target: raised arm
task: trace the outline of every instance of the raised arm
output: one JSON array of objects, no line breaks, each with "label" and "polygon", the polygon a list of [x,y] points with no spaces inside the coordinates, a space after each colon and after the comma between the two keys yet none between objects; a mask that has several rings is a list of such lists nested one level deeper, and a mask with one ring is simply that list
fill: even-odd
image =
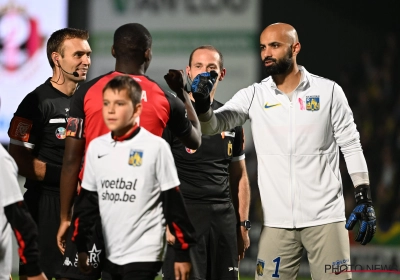
[{"label": "raised arm", "polygon": [[[177,136],[183,144],[187,147],[192,149],[196,149],[200,147],[201,143],[201,133],[200,124],[196,113],[189,96],[184,89],[183,74],[183,70],[176,70],[170,69],[168,73],[164,77],[164,78],[171,90],[175,92],[184,105],[186,112],[183,113],[183,116],[179,116],[179,118],[186,118],[191,122],[192,126],[188,133],[180,134],[181,133],[176,133]],[[170,126],[174,129],[178,130],[182,130],[182,126],[180,127],[176,126]],[[177,123],[185,123],[181,121],[174,121]],[[179,103],[178,105],[174,107],[179,107]]]}]

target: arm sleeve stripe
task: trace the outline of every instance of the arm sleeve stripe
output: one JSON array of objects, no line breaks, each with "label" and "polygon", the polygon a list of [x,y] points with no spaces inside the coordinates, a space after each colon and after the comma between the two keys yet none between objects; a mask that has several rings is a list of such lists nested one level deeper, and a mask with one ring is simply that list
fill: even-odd
[{"label": "arm sleeve stripe", "polygon": [[35,146],[36,145],[28,142],[25,142],[13,139],[14,138],[10,138],[10,143],[15,145],[20,146],[26,147],[32,149],[34,149]]},{"label": "arm sleeve stripe", "polygon": [[176,223],[172,222],[175,231],[176,237],[179,241],[182,244],[181,249],[185,250],[189,248],[189,244],[186,242],[185,242],[183,233],[182,231]]},{"label": "arm sleeve stripe", "polygon": [[16,229],[14,229],[14,231],[17,241],[19,245],[19,247],[18,251],[21,261],[25,264],[27,264],[27,262],[26,258],[24,254],[25,247],[25,242],[22,237],[22,236],[18,230]]},{"label": "arm sleeve stripe", "polygon": [[79,218],[79,217],[75,219],[74,226],[75,227],[72,238],[70,239],[73,241],[75,241],[75,239],[78,234]]}]

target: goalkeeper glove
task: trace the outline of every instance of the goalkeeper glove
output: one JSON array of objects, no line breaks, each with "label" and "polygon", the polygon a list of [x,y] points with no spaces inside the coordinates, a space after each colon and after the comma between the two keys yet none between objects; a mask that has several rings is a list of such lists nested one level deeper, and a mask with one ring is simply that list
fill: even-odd
[{"label": "goalkeeper glove", "polygon": [[355,192],[356,206],[350,216],[345,226],[347,230],[352,230],[354,226],[357,222],[360,222],[360,226],[359,231],[355,240],[356,242],[360,242],[363,246],[364,245],[370,242],[374,235],[376,231],[376,219],[375,212],[373,207],[371,198],[370,189],[368,185],[361,185],[356,187]]},{"label": "goalkeeper glove", "polygon": [[193,97],[195,100],[195,110],[198,115],[202,114],[208,111],[210,107],[210,94],[217,79],[218,75],[216,71],[212,70],[212,71],[198,74],[194,79],[191,85],[191,90]]}]

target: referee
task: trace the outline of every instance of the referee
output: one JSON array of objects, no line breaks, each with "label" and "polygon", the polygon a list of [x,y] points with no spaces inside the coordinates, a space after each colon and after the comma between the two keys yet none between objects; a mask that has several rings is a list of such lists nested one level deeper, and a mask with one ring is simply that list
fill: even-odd
[{"label": "referee", "polygon": [[[26,178],[24,199],[32,216],[37,224],[39,233],[39,248],[42,253],[40,265],[48,278],[56,277],[56,273],[62,264],[62,255],[57,247],[56,238],[59,225],[60,199],[60,192],[59,187],[66,132],[66,128],[71,97],[74,93],[78,83],[86,80],[86,75],[91,62],[90,57],[91,49],[87,41],[89,37],[88,32],[78,29],[66,28],[54,32],[50,37],[47,43],[47,55],[49,63],[53,70],[53,75],[25,97],[12,118],[8,132],[10,139],[9,152],[18,165],[19,173]],[[26,273],[25,265],[21,264],[19,272],[21,280]]]},{"label": "referee", "polygon": [[[245,163],[243,127],[239,126],[232,129],[213,136],[202,136],[202,145],[196,151],[184,146],[169,129],[165,130],[163,136],[171,147],[181,184],[180,188],[184,197],[188,213],[196,232],[197,243],[191,251],[192,269],[190,279],[238,279],[238,260],[244,257],[244,251],[248,248],[250,243],[248,235],[250,224],[248,217],[250,198],[250,192]],[[219,81],[223,80],[226,71],[223,67],[223,56],[214,46],[200,46],[191,53],[186,71],[189,78],[194,78],[199,74],[214,71],[219,75],[210,94],[211,96],[212,108],[217,109],[223,105],[214,99],[215,92]],[[163,279],[175,279],[173,267],[174,251],[169,246],[163,268]],[[175,238],[167,232],[167,240],[170,245],[175,242]]]}]

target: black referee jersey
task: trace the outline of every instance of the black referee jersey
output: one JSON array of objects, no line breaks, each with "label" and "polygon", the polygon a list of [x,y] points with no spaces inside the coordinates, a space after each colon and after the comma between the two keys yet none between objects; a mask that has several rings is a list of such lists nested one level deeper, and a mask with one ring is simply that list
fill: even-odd
[{"label": "black referee jersey", "polygon": [[[228,169],[229,165],[233,159],[238,160],[244,158],[244,134],[242,126],[238,126],[230,130],[212,136],[202,135],[202,143],[199,149],[192,150],[184,146],[171,132],[168,127],[164,130],[163,137],[170,145],[173,154],[179,177],[181,183],[180,188],[186,202],[193,203],[218,203],[231,201],[229,187],[229,174]],[[214,99],[211,107],[215,110],[224,105]]]},{"label": "black referee jersey", "polygon": [[[52,86],[49,78],[43,84],[39,86],[33,91],[26,96],[20,104],[11,121],[8,133],[11,144],[23,146],[33,149],[33,155],[43,162],[55,164],[61,166],[65,147],[66,130],[65,130],[69,113],[71,95],[69,97]],[[37,185],[39,181],[35,181],[27,179],[25,186],[27,188],[32,185]]]}]

